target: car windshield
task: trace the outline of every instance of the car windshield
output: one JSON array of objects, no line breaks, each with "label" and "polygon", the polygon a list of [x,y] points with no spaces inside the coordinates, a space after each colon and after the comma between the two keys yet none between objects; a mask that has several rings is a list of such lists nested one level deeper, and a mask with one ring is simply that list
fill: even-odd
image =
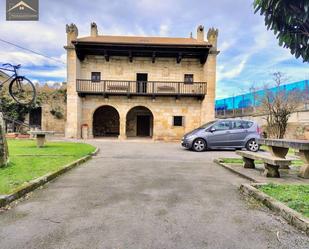
[{"label": "car windshield", "polygon": [[213,121],[206,123],[203,125],[198,128],[200,129],[204,129],[215,123],[217,121]]}]

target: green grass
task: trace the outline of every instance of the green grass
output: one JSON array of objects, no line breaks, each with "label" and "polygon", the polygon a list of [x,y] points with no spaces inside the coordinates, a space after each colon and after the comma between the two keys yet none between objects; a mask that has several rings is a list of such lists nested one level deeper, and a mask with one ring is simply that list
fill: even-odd
[{"label": "green grass", "polygon": [[285,185],[271,184],[267,184],[267,185],[259,187],[260,190],[274,198],[284,203],[291,208],[301,213],[305,216],[309,218],[309,185]]},{"label": "green grass", "polygon": [[[240,158],[224,158],[220,159],[224,163],[238,164],[242,164],[243,162],[244,161]],[[300,160],[293,160],[292,163],[293,166],[302,166],[303,164],[304,163]],[[263,164],[264,163],[260,160],[255,160],[255,163],[259,164]]]},{"label": "green grass", "polygon": [[64,167],[65,165],[93,152],[96,149],[90,145],[81,143],[61,142],[47,142],[44,148],[36,148],[36,141],[30,140],[8,140],[10,164],[4,168],[0,168],[0,194],[8,194],[21,187],[28,182],[49,173],[54,172]]}]

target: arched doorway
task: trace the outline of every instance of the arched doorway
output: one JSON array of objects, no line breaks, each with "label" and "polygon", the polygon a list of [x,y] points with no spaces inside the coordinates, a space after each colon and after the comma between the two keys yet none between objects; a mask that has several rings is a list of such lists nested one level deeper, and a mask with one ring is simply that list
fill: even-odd
[{"label": "arched doorway", "polygon": [[127,113],[126,120],[126,136],[129,137],[152,137],[153,133],[153,115],[151,111],[147,108],[143,106],[138,106],[133,108]]},{"label": "arched doorway", "polygon": [[93,136],[96,137],[111,137],[115,136],[116,137],[119,135],[120,123],[119,113],[118,112],[114,107],[110,106],[101,106],[94,112],[93,117]]}]

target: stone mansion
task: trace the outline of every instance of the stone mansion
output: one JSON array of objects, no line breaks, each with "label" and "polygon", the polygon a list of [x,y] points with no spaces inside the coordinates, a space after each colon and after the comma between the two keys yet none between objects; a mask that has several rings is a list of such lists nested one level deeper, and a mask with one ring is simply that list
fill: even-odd
[{"label": "stone mansion", "polygon": [[216,59],[218,54],[217,45],[218,30],[213,28],[208,30],[206,41],[203,26],[198,26],[196,38],[148,37],[99,35],[96,23],[92,23],[90,36],[84,37],[78,37],[78,29],[75,24],[67,25],[67,44],[65,48],[67,52],[67,114],[65,134],[67,138],[79,138],[108,137],[115,136],[121,139],[133,137],[148,137],[154,140],[178,140],[187,132],[198,127],[204,123],[214,119],[214,109],[216,82]]}]

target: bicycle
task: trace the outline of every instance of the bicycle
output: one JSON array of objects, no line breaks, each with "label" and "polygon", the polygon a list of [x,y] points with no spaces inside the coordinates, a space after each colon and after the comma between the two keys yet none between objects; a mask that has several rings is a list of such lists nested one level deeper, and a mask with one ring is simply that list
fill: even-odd
[{"label": "bicycle", "polygon": [[36,90],[34,84],[28,79],[24,76],[19,76],[18,73],[18,69],[22,66],[20,65],[14,65],[7,63],[3,64],[0,68],[0,70],[8,71],[9,72],[13,72],[13,75],[11,76],[6,80],[2,82],[0,82],[0,91],[5,83],[9,81],[11,81],[9,85],[9,93],[12,98],[18,103],[24,105],[30,105],[35,101],[36,97]]}]

